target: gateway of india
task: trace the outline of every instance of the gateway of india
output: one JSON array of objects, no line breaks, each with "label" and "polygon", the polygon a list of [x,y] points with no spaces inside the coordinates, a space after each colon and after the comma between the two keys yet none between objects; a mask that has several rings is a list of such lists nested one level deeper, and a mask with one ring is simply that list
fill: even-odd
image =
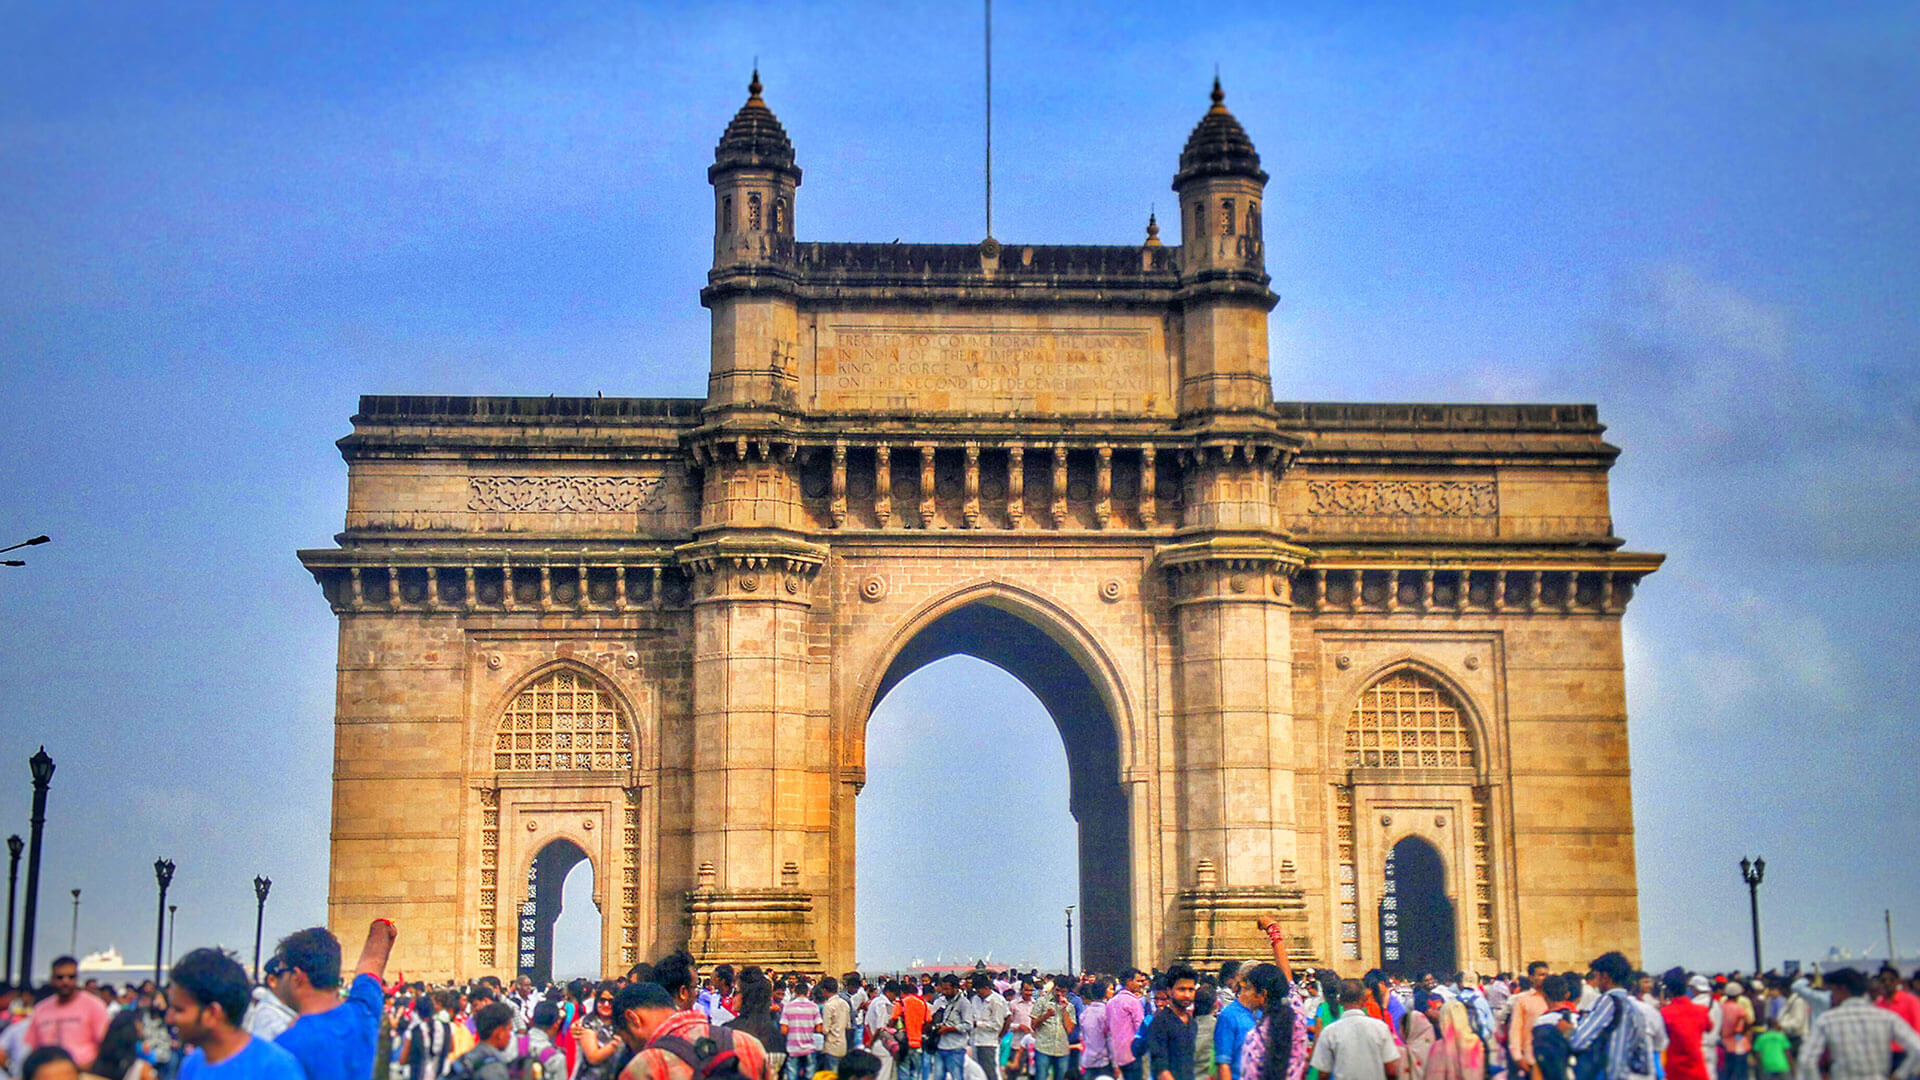
[{"label": "gateway of india", "polygon": [[[802,170],[756,76],[707,169],[714,191],[710,375],[705,399],[365,396],[340,447],[350,474],[339,546],[299,553],[339,621],[329,920],[344,939],[379,915],[405,926],[392,963],[424,978],[548,975],[562,880],[587,859],[602,923],[601,967],[610,974],[684,945],[701,960],[835,973],[855,965],[855,802],[865,781],[867,719],[892,686],[930,661],[965,653],[1011,672],[1045,704],[1067,749],[1087,969],[1259,955],[1258,912],[1281,913],[1296,957],[1344,971],[1510,970],[1533,958],[1576,967],[1604,949],[1639,947],[1621,619],[1637,584],[1662,558],[1623,551],[1609,512],[1608,471],[1617,454],[1590,404],[1354,404],[1275,401],[1270,383],[1262,162],[1219,88],[1177,158],[1178,240],[1112,245],[845,243],[796,240]],[[956,866],[956,888],[993,877]]]}]

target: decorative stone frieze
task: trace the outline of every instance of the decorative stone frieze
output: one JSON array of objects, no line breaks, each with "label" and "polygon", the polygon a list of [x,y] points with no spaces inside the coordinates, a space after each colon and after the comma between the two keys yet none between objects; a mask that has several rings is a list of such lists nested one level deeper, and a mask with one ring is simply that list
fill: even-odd
[{"label": "decorative stone frieze", "polygon": [[667,509],[663,476],[643,476],[484,475],[469,477],[468,510],[476,512],[515,513],[588,513],[661,512]]}]

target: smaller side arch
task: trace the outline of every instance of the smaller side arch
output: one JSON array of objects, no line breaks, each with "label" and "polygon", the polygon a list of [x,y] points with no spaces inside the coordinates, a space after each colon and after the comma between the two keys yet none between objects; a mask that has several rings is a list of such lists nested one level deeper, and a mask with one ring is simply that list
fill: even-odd
[{"label": "smaller side arch", "polygon": [[564,882],[572,870],[583,861],[593,876],[596,901],[603,889],[602,878],[603,868],[590,851],[591,846],[570,835],[562,834],[547,840],[531,851],[518,867],[524,898],[531,903],[531,915],[523,905],[515,916],[517,936],[516,973],[530,976],[538,986],[551,981],[555,925],[561,913]]}]

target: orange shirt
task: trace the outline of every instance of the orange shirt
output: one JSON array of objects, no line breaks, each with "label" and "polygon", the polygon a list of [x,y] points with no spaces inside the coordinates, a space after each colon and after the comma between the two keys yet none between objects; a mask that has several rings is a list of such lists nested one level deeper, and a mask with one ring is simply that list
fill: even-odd
[{"label": "orange shirt", "polygon": [[907,995],[902,998],[899,1011],[903,1021],[908,1046],[916,1049],[921,1046],[923,1029],[929,1017],[930,1010],[925,1000],[917,995]]}]

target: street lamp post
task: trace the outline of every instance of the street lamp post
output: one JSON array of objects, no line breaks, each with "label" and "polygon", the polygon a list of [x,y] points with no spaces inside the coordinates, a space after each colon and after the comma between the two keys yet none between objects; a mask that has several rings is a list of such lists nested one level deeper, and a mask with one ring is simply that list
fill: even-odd
[{"label": "street lamp post", "polygon": [[260,978],[260,960],[264,914],[264,905],[268,897],[272,882],[269,878],[257,875],[253,882],[257,903],[256,928],[254,955],[254,979],[257,984]]},{"label": "street lamp post", "polygon": [[56,769],[55,763],[42,746],[29,762],[34,790],[32,804],[25,907],[22,925],[21,960],[18,983],[23,990],[31,985],[32,961],[37,923],[37,901],[46,803],[49,785]]},{"label": "street lamp post", "polygon": [[72,919],[69,954],[78,957],[77,946],[77,928],[81,894],[82,890],[74,887],[71,891],[73,903]]},{"label": "street lamp post", "polygon": [[1074,964],[1073,919],[1074,906],[1067,906],[1065,910],[1066,922],[1067,963],[1066,973],[1070,975],[1075,972]]},{"label": "street lamp post", "polygon": [[0,980],[14,982],[13,968],[15,937],[15,909],[19,864],[25,844],[22,838],[16,834],[8,837],[6,842],[9,855],[9,876],[5,954],[5,969],[0,971]]},{"label": "street lamp post", "polygon": [[[24,547],[36,546],[50,542],[50,537],[46,535],[41,535],[5,548],[0,548],[0,553],[8,552]],[[0,565],[11,567],[20,567],[26,565],[24,560],[14,559],[0,561]]]},{"label": "street lamp post", "polygon": [[154,869],[158,886],[159,898],[156,933],[155,978],[156,986],[164,988],[162,964],[167,912],[166,895],[174,875],[175,865],[171,860],[157,858],[154,863]]},{"label": "street lamp post", "polygon": [[167,965],[170,971],[175,953],[175,932],[177,928],[177,904],[168,904]]},{"label": "street lamp post", "polygon": [[1765,859],[1761,858],[1750,861],[1744,857],[1740,863],[1742,876],[1749,889],[1753,942],[1754,966],[1753,971],[1756,977],[1763,971],[1760,928],[1758,912],[1757,890],[1764,877]]}]

